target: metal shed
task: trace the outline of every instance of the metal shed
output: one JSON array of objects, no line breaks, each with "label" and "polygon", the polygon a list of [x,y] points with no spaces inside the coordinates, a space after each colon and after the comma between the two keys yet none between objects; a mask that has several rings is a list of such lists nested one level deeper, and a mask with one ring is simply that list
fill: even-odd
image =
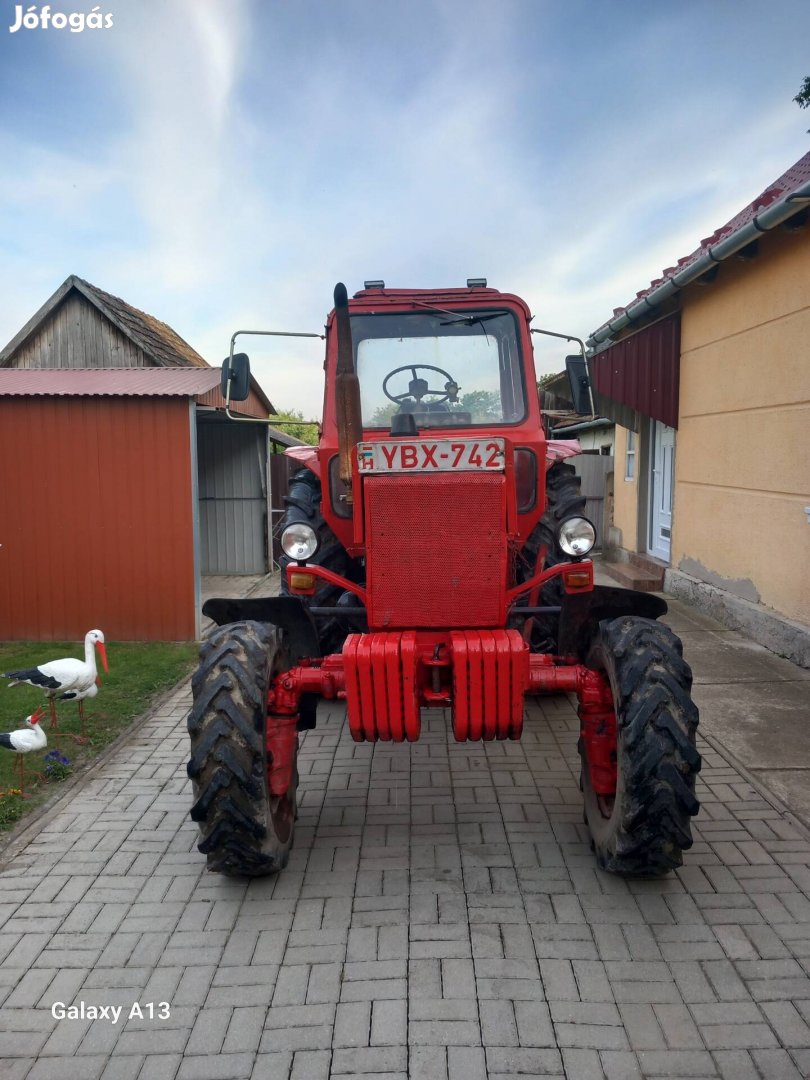
[{"label": "metal shed", "polygon": [[[231,423],[225,418],[218,371],[207,367],[141,367],[93,369],[0,368],[0,485],[4,494],[0,521],[0,640],[80,638],[90,626],[100,625],[110,637],[127,640],[187,640],[199,637],[199,583],[202,572],[263,572],[269,568],[268,435],[266,426]],[[273,408],[255,382],[248,400],[233,406],[245,415],[265,418]]]}]

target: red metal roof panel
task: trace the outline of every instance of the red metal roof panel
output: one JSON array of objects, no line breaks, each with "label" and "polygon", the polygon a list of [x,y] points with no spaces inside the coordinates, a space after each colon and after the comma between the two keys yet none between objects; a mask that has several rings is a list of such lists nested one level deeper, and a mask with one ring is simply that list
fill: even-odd
[{"label": "red metal roof panel", "polygon": [[181,396],[194,397],[207,393],[220,383],[220,371],[210,368],[185,368],[139,367],[135,368],[50,369],[30,369],[6,368],[0,369],[0,396]]},{"label": "red metal roof panel", "polygon": [[674,428],[678,426],[679,398],[680,312],[654,323],[591,357],[589,362],[594,390],[608,398]]},{"label": "red metal roof panel", "polygon": [[[200,404],[224,410],[225,402],[220,391],[220,370],[211,368],[134,367],[130,368],[27,369],[17,368],[0,368],[0,397],[53,397],[58,396],[117,397],[192,397]],[[245,402],[232,402],[231,411],[264,419],[275,410],[255,379],[251,379],[250,395]]]}]

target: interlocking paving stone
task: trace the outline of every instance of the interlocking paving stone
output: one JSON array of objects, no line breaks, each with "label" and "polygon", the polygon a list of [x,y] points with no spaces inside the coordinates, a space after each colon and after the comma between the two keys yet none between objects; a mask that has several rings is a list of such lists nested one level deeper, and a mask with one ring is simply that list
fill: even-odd
[{"label": "interlocking paving stone", "polygon": [[[317,1080],[334,1076],[467,1080],[520,1075],[615,1080],[677,1076],[772,1080],[810,1075],[810,839],[755,791],[718,752],[704,744],[704,768],[697,786],[704,805],[683,868],[661,881],[623,881],[596,869],[582,822],[575,711],[565,696],[529,704],[523,742],[469,746],[453,742],[441,713],[426,714],[423,741],[413,745],[354,745],[336,704],[321,707],[318,728],[302,736],[300,819],[290,867],[278,878],[247,882],[208,875],[197,847],[185,776],[187,687],[180,690],[116,755],[68,799],[0,874],[0,1075],[11,1080],[94,1080],[249,1080]],[[123,1006],[118,1022],[53,1019],[51,1004],[81,1002]],[[170,1002],[169,1020],[126,1018],[135,1001]]]}]

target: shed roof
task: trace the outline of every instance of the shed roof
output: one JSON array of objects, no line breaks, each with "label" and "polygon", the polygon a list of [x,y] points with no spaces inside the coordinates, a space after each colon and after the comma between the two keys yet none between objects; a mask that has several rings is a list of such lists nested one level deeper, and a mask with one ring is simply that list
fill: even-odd
[{"label": "shed roof", "polygon": [[195,396],[206,393],[219,384],[221,374],[215,369],[166,369],[133,367],[129,368],[51,369],[26,369],[8,368],[0,369],[0,395],[9,396]]},{"label": "shed roof", "polygon": [[168,325],[75,275],[70,275],[11,341],[0,352],[0,366],[9,364],[13,355],[31,336],[45,320],[73,290],[78,292],[160,367],[185,367],[208,368],[208,362]]},{"label": "shed roof", "polygon": [[305,444],[302,440],[272,426],[268,426],[268,431],[270,439],[277,444],[288,447],[305,446],[310,444]]},{"label": "shed roof", "polygon": [[[676,264],[663,270],[661,276],[654,280],[623,307],[615,308],[612,317],[591,333],[588,344],[606,340],[614,332],[633,322],[640,316],[655,316],[656,300],[651,294],[670,295],[694,276],[698,276],[726,257],[725,250],[733,247],[725,243],[748,226],[754,226],[753,232],[766,232],[773,224],[762,224],[758,218],[770,216],[762,213],[778,204],[784,204],[784,213],[778,215],[778,221],[787,220],[791,215],[801,212],[807,205],[807,188],[810,183],[810,152],[808,152],[732,218],[708,237],[704,238],[692,253],[679,259]],[[706,264],[703,271],[694,265],[702,260]],[[670,291],[661,288],[668,283]]]},{"label": "shed roof", "polygon": [[[102,368],[44,369],[0,368],[0,396],[83,396],[130,397],[137,396],[160,397],[192,397],[202,403],[218,408],[224,408],[224,401],[219,390],[221,371],[207,366],[203,368]],[[247,401],[231,403],[234,410],[261,417],[276,412],[256,381],[251,377],[251,394]]]}]

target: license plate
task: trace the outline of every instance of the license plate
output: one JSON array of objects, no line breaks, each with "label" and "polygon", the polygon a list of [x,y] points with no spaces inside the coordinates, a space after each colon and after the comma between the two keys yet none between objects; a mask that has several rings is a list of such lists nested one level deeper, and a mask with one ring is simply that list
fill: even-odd
[{"label": "license plate", "polygon": [[468,471],[503,471],[505,467],[504,439],[477,440],[459,439],[455,440],[424,440],[366,442],[358,445],[358,465],[361,473]]}]

